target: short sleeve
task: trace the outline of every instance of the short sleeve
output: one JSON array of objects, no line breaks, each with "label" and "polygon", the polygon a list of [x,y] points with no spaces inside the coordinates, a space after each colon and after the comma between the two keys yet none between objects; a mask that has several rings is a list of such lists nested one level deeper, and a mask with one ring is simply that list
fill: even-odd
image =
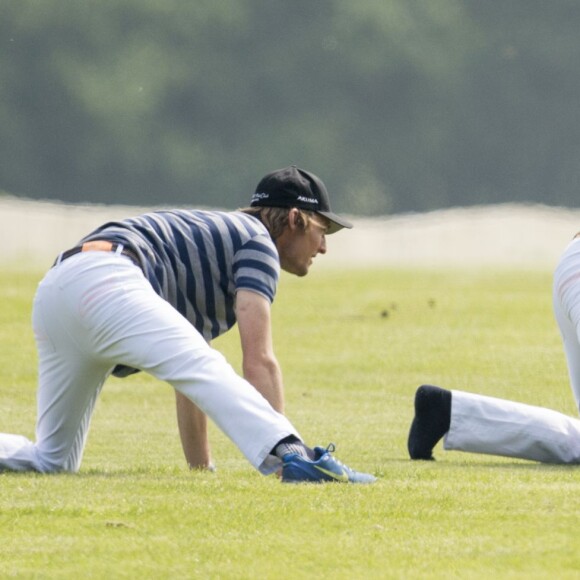
[{"label": "short sleeve", "polygon": [[274,299],[280,274],[280,266],[278,253],[270,237],[265,235],[259,235],[252,238],[241,247],[235,254],[233,269],[234,283],[236,292],[243,289],[252,291],[262,295],[271,303]]}]

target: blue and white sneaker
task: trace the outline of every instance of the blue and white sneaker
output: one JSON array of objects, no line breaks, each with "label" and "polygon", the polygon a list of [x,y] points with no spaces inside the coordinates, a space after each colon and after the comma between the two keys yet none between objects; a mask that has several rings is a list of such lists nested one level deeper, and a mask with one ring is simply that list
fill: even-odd
[{"label": "blue and white sneaker", "polygon": [[336,449],[332,442],[326,449],[319,447],[314,447],[315,459],[314,461],[297,454],[290,454],[283,456],[282,483],[296,483],[311,482],[322,483],[327,482],[358,483],[367,484],[375,482],[376,478],[370,474],[355,471],[340,462],[330,454]]}]

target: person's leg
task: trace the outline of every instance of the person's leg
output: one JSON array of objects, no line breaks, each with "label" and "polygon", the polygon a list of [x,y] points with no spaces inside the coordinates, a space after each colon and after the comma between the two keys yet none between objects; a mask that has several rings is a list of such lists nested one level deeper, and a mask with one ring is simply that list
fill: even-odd
[{"label": "person's leg", "polygon": [[[158,296],[136,268],[127,267],[133,274],[133,279],[124,278],[124,292],[121,298],[100,293],[92,302],[86,314],[96,319],[87,326],[101,327],[100,334],[111,337],[109,341],[101,341],[100,355],[112,364],[123,364],[143,370],[168,383],[194,403],[234,442],[254,467],[265,474],[275,471],[283,464],[283,481],[336,481],[358,483],[370,483],[376,479],[372,476],[355,472],[332,457],[328,449],[316,448],[309,453],[294,427],[285,416],[277,412],[253,386],[237,374],[219,352],[209,346],[195,328],[167,302]],[[107,305],[106,311],[111,311],[110,303],[114,300],[119,307],[107,315],[95,315],[101,308],[100,301]]]},{"label": "person's leg", "polygon": [[275,411],[257,390],[237,374],[221,354],[209,346],[192,325],[167,302],[157,295],[138,272],[134,281],[126,284],[123,298],[124,306],[108,323],[107,333],[117,338],[105,347],[101,353],[109,361],[122,363],[145,371],[159,379],[167,382],[193,402],[236,444],[253,466],[267,474],[280,465],[280,460],[270,453],[279,441],[290,436],[300,437],[286,417]]},{"label": "person's leg", "polygon": [[553,295],[553,305],[555,318],[561,333],[567,365],[570,383],[575,400],[577,409],[580,410],[580,239],[570,244],[564,253],[554,274]]},{"label": "person's leg", "polygon": [[[445,440],[445,448],[523,458],[556,463],[580,463],[580,421],[551,410],[519,403],[456,391],[451,392],[436,388],[436,392],[448,393],[450,401],[441,408],[441,394],[432,394],[421,386],[417,392],[415,403],[415,416],[409,434],[409,452],[412,459],[429,459],[433,448],[443,435],[441,431],[448,431]],[[580,239],[575,239],[566,249],[554,274],[553,293],[554,314],[562,336],[570,382],[577,408],[580,408]]]},{"label": "person's leg", "polygon": [[423,386],[416,391],[415,414],[409,435],[408,447],[411,459],[431,459],[434,446],[444,437],[444,449],[520,458],[550,463],[580,463],[580,421],[552,410],[511,401],[458,391],[448,391],[439,387]]},{"label": "person's leg", "polygon": [[39,354],[39,374],[37,439],[34,443],[21,436],[0,434],[0,466],[14,470],[75,471],[79,467],[91,413],[101,387],[111,368],[120,363],[144,370],[169,383],[196,403],[237,444],[253,465],[267,473],[281,462],[269,453],[279,441],[297,433],[285,417],[275,412],[258,391],[236,374],[220,353],[210,348],[197,331],[172,307],[155,293],[140,271],[125,258],[99,251],[73,256],[49,272],[39,287],[35,301],[33,319]]},{"label": "person's leg", "polygon": [[6,434],[0,434],[0,468],[18,471],[34,470],[42,472],[75,471],[79,469],[91,417],[96,400],[108,373],[109,365],[95,358],[85,342],[85,329],[79,325],[77,313],[78,297],[82,291],[82,269],[71,270],[71,264],[63,263],[48,273],[40,284],[34,300],[33,325],[38,352],[39,365],[36,437],[35,443],[22,436]]},{"label": "person's leg", "polygon": [[444,449],[520,458],[549,463],[580,463],[580,420],[572,418],[552,410],[511,401],[452,390],[451,418],[449,430],[444,439]]}]

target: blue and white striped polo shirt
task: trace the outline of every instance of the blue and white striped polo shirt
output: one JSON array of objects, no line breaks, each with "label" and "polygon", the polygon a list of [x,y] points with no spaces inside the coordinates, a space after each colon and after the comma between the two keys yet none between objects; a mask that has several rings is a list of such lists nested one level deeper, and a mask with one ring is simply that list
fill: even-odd
[{"label": "blue and white striped polo shirt", "polygon": [[278,252],[265,226],[257,219],[241,212],[230,212],[187,210],[171,210],[156,212],[105,224],[84,238],[82,242],[99,239],[122,243],[137,254],[146,277],[156,292],[186,317],[208,342],[224,333],[235,324],[234,302],[236,292],[241,289],[254,291],[273,301],[278,283],[280,268]]}]

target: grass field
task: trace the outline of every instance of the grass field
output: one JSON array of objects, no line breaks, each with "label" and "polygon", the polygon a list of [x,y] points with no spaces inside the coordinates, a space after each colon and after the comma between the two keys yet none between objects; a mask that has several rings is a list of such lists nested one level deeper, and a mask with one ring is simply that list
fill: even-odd
[{"label": "grass field", "polygon": [[[309,444],[337,444],[337,456],[351,466],[378,474],[381,480],[373,486],[310,485],[286,486],[256,473],[224,436],[212,427],[212,442],[218,473],[189,473],[181,456],[170,388],[143,375],[108,382],[97,407],[81,472],[75,475],[0,474],[0,577],[39,578],[571,578],[580,578],[580,469],[436,450],[437,462],[409,462],[406,441],[415,387],[426,382],[524,401],[575,414],[559,337],[551,314],[550,273],[490,271],[438,272],[393,270],[336,272],[315,270],[304,280],[284,276],[274,308],[274,336],[285,377],[288,414]],[[34,436],[36,357],[29,321],[31,301],[40,273],[0,271],[0,431]],[[239,368],[236,331],[215,344]]]}]

